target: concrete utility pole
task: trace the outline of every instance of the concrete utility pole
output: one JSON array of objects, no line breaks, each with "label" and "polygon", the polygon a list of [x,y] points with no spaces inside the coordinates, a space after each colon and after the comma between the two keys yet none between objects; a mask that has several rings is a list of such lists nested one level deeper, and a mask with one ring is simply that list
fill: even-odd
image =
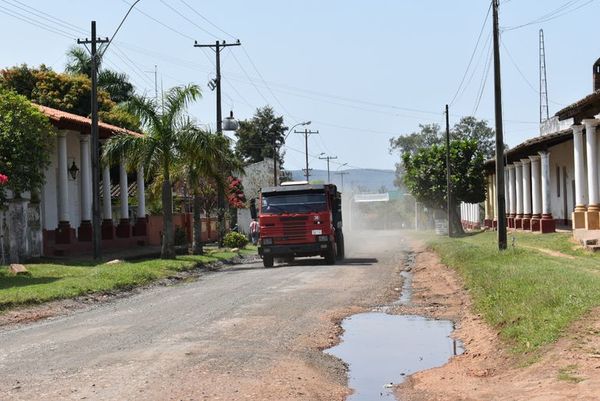
[{"label": "concrete utility pole", "polygon": [[92,83],[91,92],[91,161],[92,183],[92,228],[93,232],[92,239],[94,260],[98,260],[101,256],[101,242],[102,240],[101,227],[100,200],[99,175],[100,170],[99,165],[100,152],[98,122],[97,78],[100,55],[99,57],[96,45],[110,42],[108,38],[101,39],[96,36],[96,21],[91,21],[91,39],[77,40],[78,44],[91,44],[91,79]]},{"label": "concrete utility pole", "polygon": [[309,135],[318,134],[319,134],[319,131],[313,131],[306,129],[303,131],[294,131],[295,133],[299,133],[304,135],[305,139],[305,174],[306,180],[308,183],[310,174],[309,166],[309,162],[308,157],[309,159],[308,146],[308,139]]},{"label": "concrete utility pole", "polygon": [[446,161],[447,199],[447,209],[448,231],[448,236],[451,237],[453,236],[451,225],[452,210],[453,204],[452,200],[451,181],[451,175],[450,152],[450,139],[449,116],[449,107],[447,104],[445,107],[446,123]]},{"label": "concrete utility pole", "polygon": [[505,206],[504,164],[504,159],[503,155],[504,151],[502,114],[501,81],[500,61],[499,40],[499,27],[498,14],[499,0],[493,0],[493,34],[494,68],[495,106],[496,140],[496,145],[495,164],[496,170],[497,214],[498,246],[499,250],[507,250],[507,236]]},{"label": "concrete utility pole", "polygon": [[[241,46],[239,39],[233,43],[226,43],[226,41],[221,41],[217,40],[214,44],[199,44],[196,40],[193,47],[202,48],[210,48],[215,52],[216,58],[216,77],[214,81],[214,85],[216,89],[216,130],[218,135],[222,135],[222,123],[221,86],[220,53],[224,48],[234,46]],[[223,239],[225,228],[224,216],[225,210],[225,199],[224,188],[220,185],[218,185],[217,192],[218,214],[218,238],[219,246],[223,246]]]},{"label": "concrete utility pole", "polygon": [[334,160],[338,158],[337,156],[332,156],[320,157],[319,155],[319,159],[322,160],[327,160],[327,183],[331,183],[330,174],[330,160]]}]

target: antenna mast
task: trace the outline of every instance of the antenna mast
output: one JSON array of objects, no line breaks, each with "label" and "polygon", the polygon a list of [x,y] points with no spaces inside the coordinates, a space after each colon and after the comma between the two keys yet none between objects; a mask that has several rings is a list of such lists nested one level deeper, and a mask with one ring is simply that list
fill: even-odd
[{"label": "antenna mast", "polygon": [[544,121],[549,119],[548,94],[546,63],[544,35],[543,29],[540,29],[539,34],[539,62],[540,84],[540,123],[544,122]]}]

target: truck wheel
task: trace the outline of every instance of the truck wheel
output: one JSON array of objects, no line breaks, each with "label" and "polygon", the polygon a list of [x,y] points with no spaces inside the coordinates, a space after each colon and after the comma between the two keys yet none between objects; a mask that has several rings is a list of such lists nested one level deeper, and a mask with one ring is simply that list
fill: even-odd
[{"label": "truck wheel", "polygon": [[343,234],[340,234],[338,238],[337,245],[337,260],[343,260],[345,256],[345,249],[344,238]]},{"label": "truck wheel", "polygon": [[263,264],[265,268],[269,268],[273,267],[274,263],[274,258],[271,256],[263,256]]},{"label": "truck wheel", "polygon": [[327,252],[325,255],[325,261],[327,265],[334,265],[335,263],[336,257],[336,253],[334,247],[331,247]]}]

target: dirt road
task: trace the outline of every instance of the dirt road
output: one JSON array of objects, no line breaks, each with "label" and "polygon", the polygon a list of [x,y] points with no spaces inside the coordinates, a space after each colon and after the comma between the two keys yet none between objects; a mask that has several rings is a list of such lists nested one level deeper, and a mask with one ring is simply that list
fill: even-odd
[{"label": "dirt road", "polygon": [[259,263],[234,266],[222,271],[204,275],[197,281],[170,287],[155,288],[136,295],[60,317],[18,327],[3,328],[0,332],[0,398],[15,400],[54,400],[59,399],[126,400],[342,400],[348,392],[343,363],[319,351],[337,341],[336,319],[389,300],[400,280],[398,273],[405,246],[399,233],[371,232],[349,239],[347,260],[341,264],[326,267],[318,258],[266,270]]}]

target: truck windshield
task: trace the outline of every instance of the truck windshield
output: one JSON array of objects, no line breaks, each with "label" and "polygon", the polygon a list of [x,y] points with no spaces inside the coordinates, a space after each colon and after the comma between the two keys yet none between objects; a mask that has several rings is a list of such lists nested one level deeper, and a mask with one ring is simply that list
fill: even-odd
[{"label": "truck windshield", "polygon": [[263,194],[262,199],[262,212],[271,214],[294,213],[319,212],[327,210],[327,205],[325,195],[324,193],[297,193],[295,194]]}]

